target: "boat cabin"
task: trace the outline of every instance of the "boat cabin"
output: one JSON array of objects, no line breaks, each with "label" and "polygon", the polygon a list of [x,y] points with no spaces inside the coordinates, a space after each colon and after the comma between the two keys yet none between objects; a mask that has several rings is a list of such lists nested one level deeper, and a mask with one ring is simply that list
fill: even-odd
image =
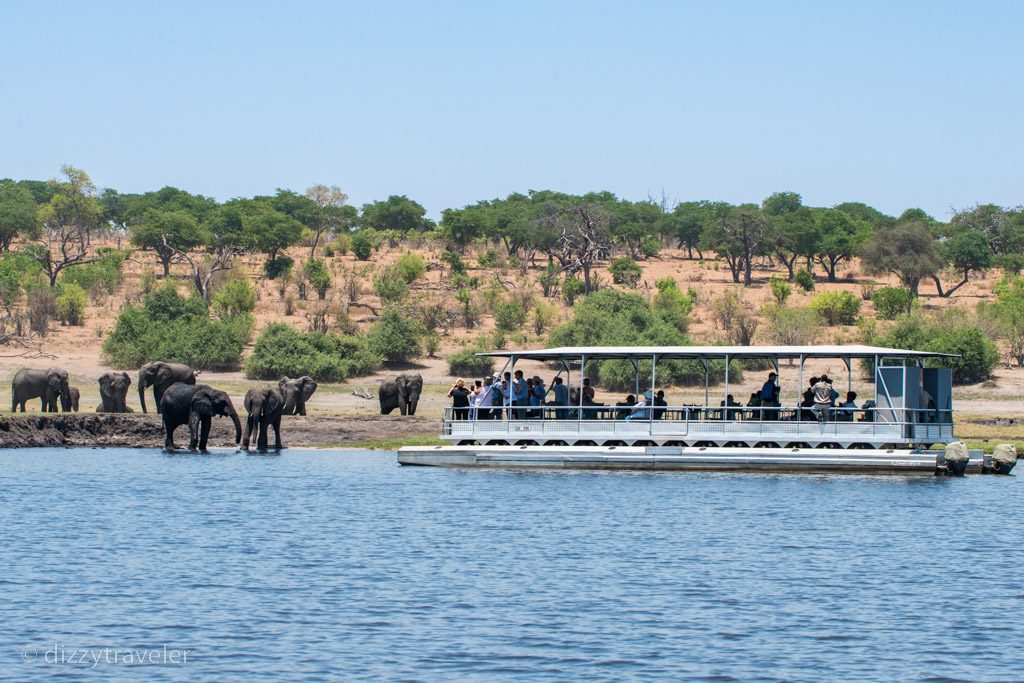
[{"label": "boat cabin", "polygon": [[[496,377],[501,388],[490,393],[497,400],[491,406],[445,410],[442,437],[461,445],[638,446],[732,446],[774,448],[918,448],[954,442],[952,408],[952,371],[941,365],[954,355],[857,345],[836,346],[700,346],[574,347],[481,353],[506,360]],[[633,371],[635,405],[611,404],[595,399],[589,376],[605,361],[624,361]],[[689,361],[704,370],[703,400],[670,400],[687,389],[659,385],[659,367],[663,377],[670,377],[673,361]],[[522,398],[528,372],[518,383],[516,369],[528,360],[531,367],[545,367],[559,379],[545,380],[543,405],[532,405]],[[838,360],[846,372],[810,387],[809,361],[821,365],[820,359]],[[757,391],[739,401],[731,398],[730,377],[742,363],[749,388],[751,375],[758,375]],[[844,400],[854,384],[854,374],[867,372],[868,380],[858,379],[858,398],[851,403]],[[661,389],[669,399],[658,399]]]}]

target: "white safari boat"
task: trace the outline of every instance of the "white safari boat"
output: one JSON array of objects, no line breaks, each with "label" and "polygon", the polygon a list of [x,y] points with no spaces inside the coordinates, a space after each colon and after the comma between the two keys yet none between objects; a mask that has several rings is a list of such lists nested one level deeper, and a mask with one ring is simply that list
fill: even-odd
[{"label": "white safari boat", "polygon": [[[506,361],[497,377],[506,378],[499,404],[484,408],[445,408],[441,437],[452,445],[399,449],[400,464],[473,467],[527,467],[591,469],[752,470],[824,472],[958,473],[991,469],[990,457],[977,450],[947,459],[947,445],[954,443],[951,369],[939,366],[947,354],[854,345],[836,346],[783,346],[573,347],[484,353]],[[621,360],[632,366],[637,405],[596,401],[585,379],[598,362]],[[690,403],[659,399],[659,367],[685,360],[704,370],[703,402]],[[515,400],[516,364],[529,361],[532,368],[551,367],[566,390],[553,391],[549,385],[543,407]],[[730,365],[737,361],[766,368],[762,371],[746,370],[748,389],[751,374],[776,374],[774,397],[770,384],[756,383],[748,401],[735,401],[730,392]],[[831,360],[841,367],[843,377],[833,378],[835,401],[815,404],[809,384],[811,372],[804,367],[811,361],[818,368]],[[847,392],[854,387],[855,361],[864,363],[869,380],[857,383],[864,395],[843,406]]]}]

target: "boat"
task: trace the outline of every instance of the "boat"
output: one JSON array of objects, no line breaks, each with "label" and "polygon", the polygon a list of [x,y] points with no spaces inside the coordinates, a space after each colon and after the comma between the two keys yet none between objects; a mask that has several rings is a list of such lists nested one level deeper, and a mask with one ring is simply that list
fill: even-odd
[{"label": "boat", "polygon": [[[861,345],[814,346],[675,346],[571,347],[478,353],[505,361],[496,377],[515,377],[517,363],[555,369],[570,398],[554,406],[550,389],[544,407],[516,405],[506,391],[500,405],[485,409],[445,408],[440,437],[450,445],[401,448],[397,457],[402,465],[474,467],[525,467],[591,469],[740,470],[764,471],[961,474],[965,471],[1000,471],[982,451],[966,451],[954,435],[951,361],[956,355]],[[810,360],[820,366],[823,359],[841,362],[845,377],[831,379],[833,398],[842,397],[839,387],[852,391],[859,362],[874,393],[860,404],[840,406],[838,401],[816,404],[805,396],[811,377],[806,365]],[[604,404],[593,400],[587,372],[608,361],[626,362],[632,368],[638,405]],[[703,403],[653,402],[659,390],[658,371],[679,360],[704,369]],[[762,404],[754,395],[746,406],[730,395],[730,373],[735,387],[735,364],[763,367],[777,376],[776,396]],[[712,382],[722,382],[712,399]]]}]

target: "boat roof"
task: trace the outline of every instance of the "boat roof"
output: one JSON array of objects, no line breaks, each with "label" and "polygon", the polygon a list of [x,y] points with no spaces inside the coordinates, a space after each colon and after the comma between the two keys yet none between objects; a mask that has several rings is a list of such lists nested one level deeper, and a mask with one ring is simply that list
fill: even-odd
[{"label": "boat roof", "polygon": [[872,358],[876,356],[890,358],[954,358],[960,356],[953,354],[860,345],[757,346],[713,346],[613,346],[561,347],[545,349],[483,352],[476,355],[496,357],[511,357],[546,361],[579,358],[584,356],[588,359],[611,359],[648,358],[656,355],[659,360],[672,359],[707,359],[729,357],[744,358]]}]

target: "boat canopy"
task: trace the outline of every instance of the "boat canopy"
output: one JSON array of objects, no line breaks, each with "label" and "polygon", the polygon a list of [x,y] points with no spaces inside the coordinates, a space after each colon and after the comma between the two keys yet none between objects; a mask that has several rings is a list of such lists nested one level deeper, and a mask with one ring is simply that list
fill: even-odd
[{"label": "boat canopy", "polygon": [[937,358],[955,358],[959,355],[933,352],[858,345],[758,346],[616,346],[562,347],[545,349],[487,352],[476,354],[482,356],[553,361],[585,357],[589,360],[614,359],[639,359],[655,357],[659,360],[678,359],[689,359],[706,360],[726,357],[735,358],[774,358],[778,359],[841,358],[872,358],[876,357],[914,359]]}]

